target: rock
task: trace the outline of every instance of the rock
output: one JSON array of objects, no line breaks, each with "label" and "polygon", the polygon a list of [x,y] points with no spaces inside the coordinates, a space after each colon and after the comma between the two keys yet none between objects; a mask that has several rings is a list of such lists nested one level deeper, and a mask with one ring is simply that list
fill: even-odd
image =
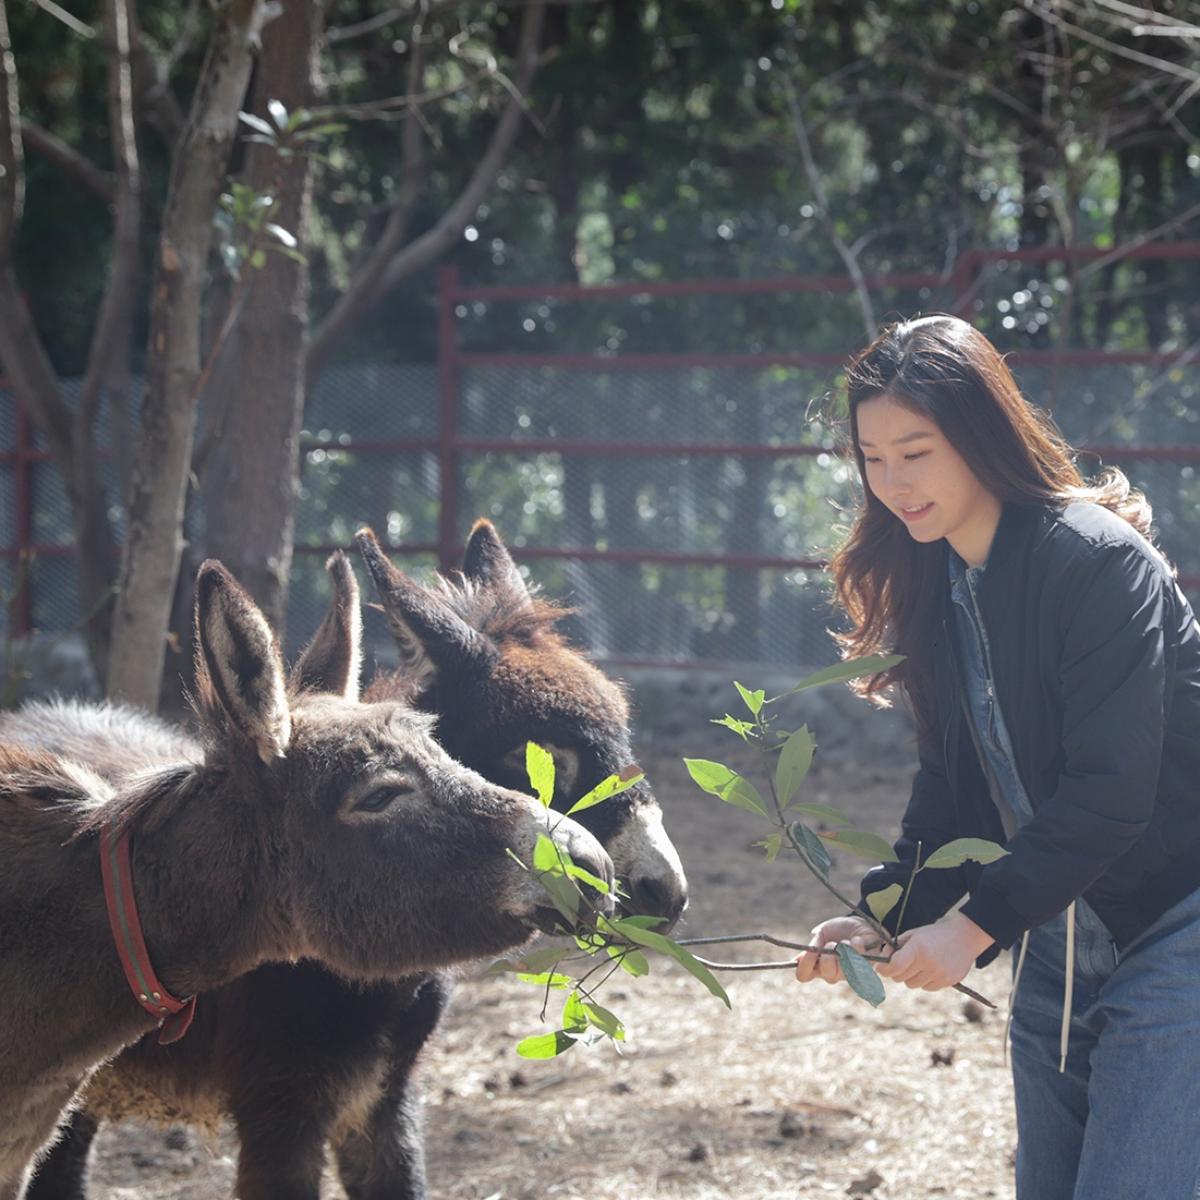
[{"label": "rock", "polygon": [[846,1194],[853,1196],[863,1196],[868,1195],[881,1185],[884,1181],[883,1177],[873,1169],[864,1176],[851,1182],[846,1189]]}]

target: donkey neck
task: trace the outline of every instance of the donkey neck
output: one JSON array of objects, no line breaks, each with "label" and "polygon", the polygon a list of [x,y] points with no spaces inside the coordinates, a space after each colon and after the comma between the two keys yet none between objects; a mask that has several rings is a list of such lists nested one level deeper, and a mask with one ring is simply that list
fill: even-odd
[{"label": "donkey neck", "polygon": [[180,999],[218,987],[264,962],[292,959],[303,953],[289,920],[290,896],[284,882],[286,857],[272,801],[253,796],[237,785],[236,772],[221,766],[187,764],[158,775],[149,785],[157,794],[135,806],[131,814],[133,890],[151,962],[163,983]]}]

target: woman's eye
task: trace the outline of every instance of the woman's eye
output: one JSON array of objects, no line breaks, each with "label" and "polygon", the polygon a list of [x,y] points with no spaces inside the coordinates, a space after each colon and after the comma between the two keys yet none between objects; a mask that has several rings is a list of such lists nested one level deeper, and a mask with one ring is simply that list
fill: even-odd
[{"label": "woman's eye", "polygon": [[922,458],[928,454],[928,451],[922,451],[904,455],[907,461],[913,461]]},{"label": "woman's eye", "polygon": [[411,788],[400,787],[395,784],[370,790],[355,805],[355,811],[375,813],[382,812],[394,802],[411,793]]}]

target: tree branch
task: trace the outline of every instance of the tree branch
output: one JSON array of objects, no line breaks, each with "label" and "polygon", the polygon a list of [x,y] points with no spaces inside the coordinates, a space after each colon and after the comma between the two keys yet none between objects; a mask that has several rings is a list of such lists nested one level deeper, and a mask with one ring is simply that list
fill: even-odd
[{"label": "tree branch", "polygon": [[822,176],[814,159],[800,104],[792,86],[789,81],[786,86],[787,101],[806,174],[814,192],[821,220],[833,245],[841,258],[854,285],[868,342],[873,339],[877,329],[871,296],[856,256],[838,232]]},{"label": "tree branch", "polygon": [[26,146],[81,183],[90,191],[107,203],[112,203],[115,196],[115,182],[113,174],[100,168],[49,131],[22,115],[20,119],[20,131]]},{"label": "tree branch", "polygon": [[114,233],[110,272],[94,330],[83,382],[78,418],[82,444],[90,443],[92,428],[102,389],[114,372],[128,380],[128,363],[133,312],[139,275],[139,247],[141,179],[134,121],[131,57],[132,32],[128,0],[106,0],[106,22],[109,36],[108,105],[116,184]]},{"label": "tree branch", "polygon": [[[308,375],[310,387],[355,320],[410,275],[432,263],[454,244],[492,186],[517,136],[525,106],[524,99],[538,62],[538,49],[545,6],[541,1],[525,8],[512,93],[486,149],[461,194],[431,229],[401,248],[400,244],[409,219],[397,209],[389,219],[389,230],[394,236],[377,246],[347,290],[315,331],[308,359]],[[406,143],[417,135],[406,126]],[[398,204],[406,201],[402,191]]]}]

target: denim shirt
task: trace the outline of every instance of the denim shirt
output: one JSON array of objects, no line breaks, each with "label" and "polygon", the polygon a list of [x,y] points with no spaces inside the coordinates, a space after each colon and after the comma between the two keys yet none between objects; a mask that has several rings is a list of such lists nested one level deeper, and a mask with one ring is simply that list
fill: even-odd
[{"label": "denim shirt", "polygon": [[[999,811],[1008,838],[1035,815],[1018,773],[1010,738],[996,698],[988,639],[977,602],[976,589],[986,564],[970,568],[953,549],[948,555],[951,593],[966,715],[992,798]],[[1081,938],[1076,952],[1088,955],[1093,945],[1108,960],[1111,953],[1111,936],[1104,924],[1081,896],[1076,902],[1077,930],[1092,936]],[[1061,916],[1049,924],[1056,927],[1063,924]]]}]

